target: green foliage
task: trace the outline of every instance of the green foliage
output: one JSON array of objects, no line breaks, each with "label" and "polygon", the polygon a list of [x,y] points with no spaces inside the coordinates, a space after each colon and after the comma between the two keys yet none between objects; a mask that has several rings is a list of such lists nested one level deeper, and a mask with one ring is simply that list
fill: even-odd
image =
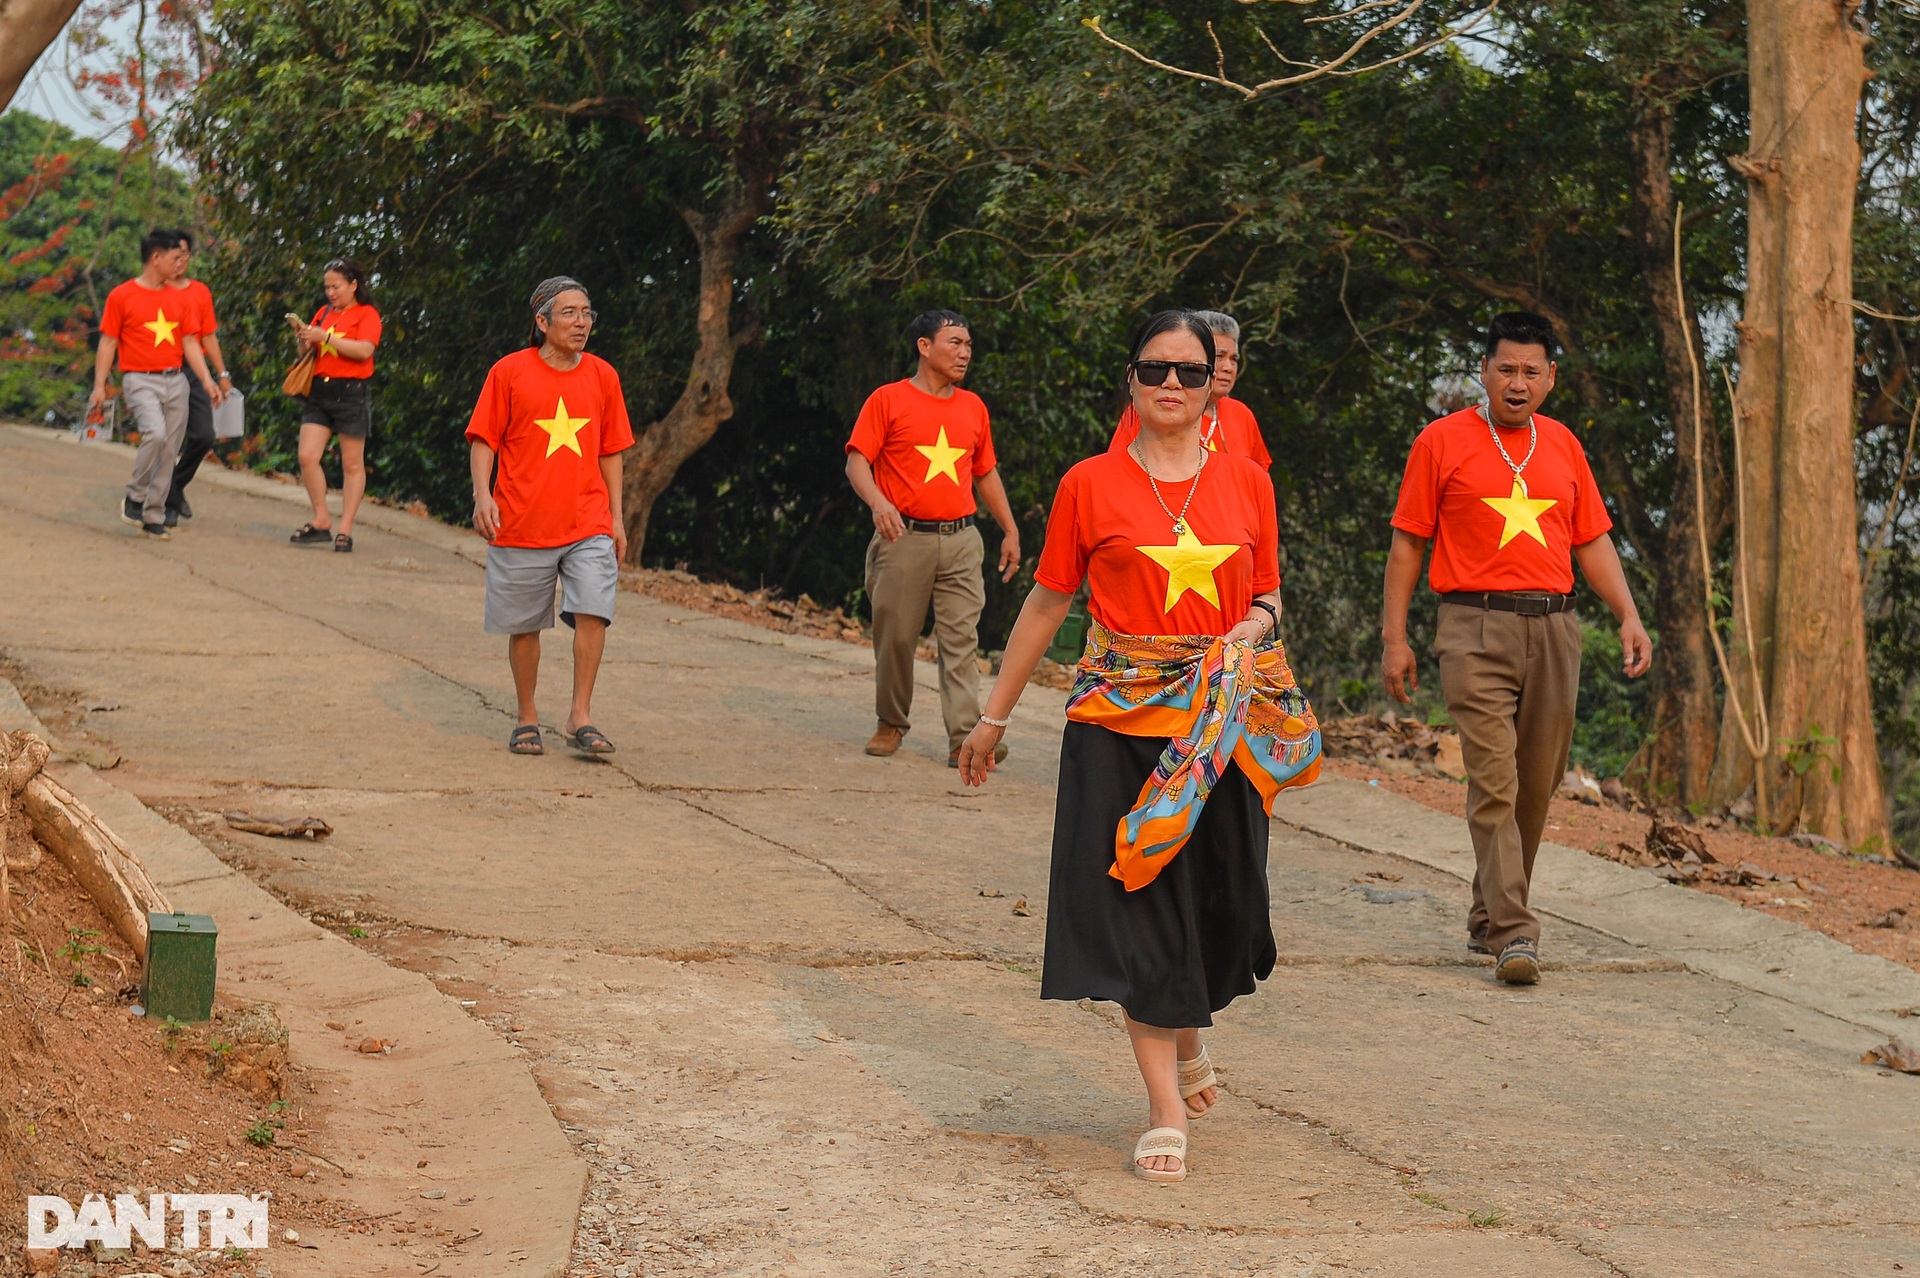
[{"label": "green foliage", "polygon": [[1618,776],[1624,771],[1649,734],[1648,718],[1651,689],[1647,679],[1628,679],[1623,672],[1623,653],[1617,628],[1609,621],[1581,621],[1582,656],[1580,688],[1570,760],[1600,777]]},{"label": "green foliage", "polygon": [[92,373],[91,337],[107,292],[139,271],[138,238],[153,225],[182,226],[190,224],[193,210],[186,182],[177,172],[156,162],[150,150],[117,151],[22,110],[0,113],[0,418],[71,423],[83,413]]}]

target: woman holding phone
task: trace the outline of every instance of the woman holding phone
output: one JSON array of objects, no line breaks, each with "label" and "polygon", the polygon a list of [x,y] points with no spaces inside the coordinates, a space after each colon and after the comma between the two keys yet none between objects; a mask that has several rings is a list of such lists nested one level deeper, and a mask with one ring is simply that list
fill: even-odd
[{"label": "woman holding phone", "polygon": [[[334,551],[348,554],[353,548],[352,525],[365,491],[365,443],[371,428],[370,384],[374,369],[374,353],[382,333],[382,321],[369,296],[362,267],[350,257],[331,260],[324,269],[323,284],[327,301],[307,324],[291,311],[284,316],[304,348],[316,347],[319,355],[302,419],[298,450],[301,479],[312,504],[313,518],[290,536],[294,545],[332,544]],[[343,510],[338,528],[334,528],[326,500],[327,486],[321,461],[331,436],[339,435],[343,480]]]}]

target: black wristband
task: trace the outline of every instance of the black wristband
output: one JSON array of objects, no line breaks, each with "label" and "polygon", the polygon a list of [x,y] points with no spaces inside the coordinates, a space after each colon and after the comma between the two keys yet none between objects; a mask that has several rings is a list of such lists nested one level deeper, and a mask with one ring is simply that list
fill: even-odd
[{"label": "black wristband", "polygon": [[1272,605],[1261,599],[1254,599],[1252,603],[1252,607],[1260,609],[1266,612],[1271,620],[1268,629],[1268,634],[1277,633],[1279,615],[1277,611]]}]

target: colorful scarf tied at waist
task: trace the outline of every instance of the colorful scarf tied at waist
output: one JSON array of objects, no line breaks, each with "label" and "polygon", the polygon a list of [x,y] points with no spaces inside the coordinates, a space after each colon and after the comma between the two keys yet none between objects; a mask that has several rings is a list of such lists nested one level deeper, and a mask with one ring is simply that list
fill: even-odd
[{"label": "colorful scarf tied at waist", "polygon": [[1269,816],[1279,791],[1318,779],[1322,743],[1316,720],[1278,642],[1257,646],[1216,636],[1130,636],[1113,633],[1094,620],[1067,705],[1069,720],[1099,725],[1126,735],[1170,738],[1134,807],[1117,826],[1112,875],[1132,891],[1145,887],[1189,840],[1208,796],[1233,760],[1259,792]]}]

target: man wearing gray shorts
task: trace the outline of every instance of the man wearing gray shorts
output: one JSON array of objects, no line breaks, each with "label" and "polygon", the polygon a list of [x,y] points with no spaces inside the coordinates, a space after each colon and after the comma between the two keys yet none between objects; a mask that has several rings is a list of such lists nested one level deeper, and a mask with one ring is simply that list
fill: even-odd
[{"label": "man wearing gray shorts", "polygon": [[167,540],[167,502],[179,450],[187,429],[189,394],[186,369],[204,386],[211,404],[217,407],[225,396],[209,374],[197,330],[200,326],[196,304],[182,292],[168,287],[184,269],[177,232],[155,229],[142,238],[143,272],[110,291],[103,309],[93,388],[87,404],[90,413],[107,400],[109,375],[117,356],[121,368],[123,396],[140,436],[133,471],[120,506],[121,520],[139,527],[148,539]]},{"label": "man wearing gray shorts", "polygon": [[618,376],[607,362],[584,352],[595,316],[583,285],[562,275],[543,281],[530,298],[533,320],[529,345],[494,364],[468,426],[475,529],[490,542],[486,571],[485,630],[508,636],[508,656],[519,708],[507,748],[516,755],[545,753],[535,701],[540,655],[540,632],[554,625],[556,586],[560,595],[559,618],[574,630],[572,703],[562,731],[569,745],[594,755],[614,752],[612,742],[592,724],[591,700],[618,586],[618,564],[628,545],[621,510],[622,452],[635,442]]}]

